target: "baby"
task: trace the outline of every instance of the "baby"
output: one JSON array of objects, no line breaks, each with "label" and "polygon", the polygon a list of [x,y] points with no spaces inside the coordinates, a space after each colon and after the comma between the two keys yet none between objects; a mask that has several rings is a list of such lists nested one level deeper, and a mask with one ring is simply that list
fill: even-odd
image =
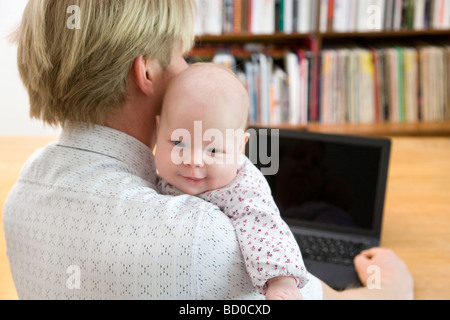
[{"label": "baby", "polygon": [[271,191],[264,176],[242,153],[250,136],[245,132],[249,111],[249,100],[247,90],[230,70],[214,64],[203,63],[194,65],[174,79],[168,87],[161,114],[158,118],[157,145],[155,152],[156,165],[160,178],[159,187],[162,194],[173,195],[187,194],[197,196],[218,206],[232,221],[235,228],[248,273],[253,283],[267,299],[301,299],[300,289],[308,282],[307,274],[299,248],[288,227],[281,218],[277,207],[271,195]]}]

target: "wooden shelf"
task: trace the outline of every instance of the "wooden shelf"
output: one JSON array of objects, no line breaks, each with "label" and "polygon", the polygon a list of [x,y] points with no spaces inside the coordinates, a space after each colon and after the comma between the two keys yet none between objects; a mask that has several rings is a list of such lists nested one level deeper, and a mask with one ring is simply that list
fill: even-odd
[{"label": "wooden shelf", "polygon": [[449,36],[450,30],[441,30],[430,29],[426,30],[406,30],[390,31],[368,32],[328,32],[319,34],[324,40],[328,39],[337,38],[350,38],[354,37],[359,38],[397,38],[402,37],[435,36]]},{"label": "wooden shelf", "polygon": [[444,30],[428,29],[426,30],[406,30],[390,31],[368,32],[327,32],[323,33],[319,32],[303,33],[294,33],[288,34],[284,33],[264,34],[238,33],[218,35],[204,35],[196,37],[196,41],[198,44],[209,43],[244,43],[253,42],[262,43],[287,42],[295,40],[307,40],[313,38],[318,38],[324,41],[329,39],[344,38],[392,38],[415,37],[424,36],[428,37],[437,36],[442,37],[440,36],[448,37],[450,33],[450,30]]},{"label": "wooden shelf", "polygon": [[263,126],[259,124],[253,125],[259,127],[263,127],[293,130],[302,130],[321,133],[332,134],[339,134],[363,136],[382,136],[393,137],[406,136],[423,137],[450,136],[450,121],[444,122],[435,122],[429,123],[425,122],[411,123],[386,123],[364,124],[329,124],[311,123],[307,125],[300,125],[296,126],[285,124],[274,126]]},{"label": "wooden shelf", "polygon": [[297,33],[287,34],[283,33],[267,34],[257,34],[242,33],[240,34],[234,34],[212,35],[206,35],[200,36],[196,38],[196,44],[201,45],[207,43],[207,44],[228,43],[226,44],[234,43],[238,44],[249,43],[267,43],[271,44],[276,43],[289,43],[293,41],[307,41],[313,37],[315,37],[315,34],[303,34]]}]

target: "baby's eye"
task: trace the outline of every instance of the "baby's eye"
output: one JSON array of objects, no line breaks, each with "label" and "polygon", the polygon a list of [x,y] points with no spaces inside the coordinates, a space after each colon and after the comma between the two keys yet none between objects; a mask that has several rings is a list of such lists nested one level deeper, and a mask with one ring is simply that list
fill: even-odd
[{"label": "baby's eye", "polygon": [[210,149],[207,150],[207,151],[210,155],[215,156],[216,156],[223,153],[220,149],[214,148]]},{"label": "baby's eye", "polygon": [[180,148],[184,148],[185,146],[185,144],[181,141],[172,141],[172,143],[176,146]]}]

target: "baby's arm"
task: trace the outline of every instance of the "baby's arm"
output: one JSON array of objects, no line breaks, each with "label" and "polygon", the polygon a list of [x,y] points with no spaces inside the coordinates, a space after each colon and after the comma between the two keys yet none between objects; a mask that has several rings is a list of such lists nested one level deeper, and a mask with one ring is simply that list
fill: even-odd
[{"label": "baby's arm", "polygon": [[289,277],[290,281],[286,279],[283,283],[295,284],[296,292],[299,293],[298,288],[302,288],[308,281],[307,273],[304,266],[300,250],[287,225],[281,218],[277,207],[272,197],[270,188],[264,176],[246,157],[242,157],[237,175],[232,183],[223,188],[198,195],[199,197],[216,205],[231,219],[235,227],[248,272],[254,285],[262,292],[272,293],[281,286],[274,285],[272,290],[272,284],[267,280],[282,277]]},{"label": "baby's arm", "polygon": [[268,280],[267,284],[267,288],[265,291],[265,296],[267,300],[302,300],[303,298],[299,289],[298,291],[297,280],[292,277],[288,277],[279,277]]}]

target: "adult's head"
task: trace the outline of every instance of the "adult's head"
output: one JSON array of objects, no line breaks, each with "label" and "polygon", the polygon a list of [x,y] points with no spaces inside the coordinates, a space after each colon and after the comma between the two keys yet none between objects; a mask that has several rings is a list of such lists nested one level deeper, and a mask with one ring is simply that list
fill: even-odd
[{"label": "adult's head", "polygon": [[[20,74],[30,96],[30,116],[41,120],[46,124],[63,126],[68,122],[82,122],[103,125],[107,124],[110,116],[119,113],[129,101],[137,97],[132,87],[148,98],[153,98],[152,109],[158,109],[167,83],[156,83],[157,71],[165,75],[172,67],[184,69],[186,62],[173,61],[174,54],[180,57],[191,48],[194,40],[194,0],[30,0],[25,10],[22,22],[16,36],[18,47],[18,62]],[[180,70],[171,70],[175,75]],[[152,110],[156,115],[160,110]]]}]

